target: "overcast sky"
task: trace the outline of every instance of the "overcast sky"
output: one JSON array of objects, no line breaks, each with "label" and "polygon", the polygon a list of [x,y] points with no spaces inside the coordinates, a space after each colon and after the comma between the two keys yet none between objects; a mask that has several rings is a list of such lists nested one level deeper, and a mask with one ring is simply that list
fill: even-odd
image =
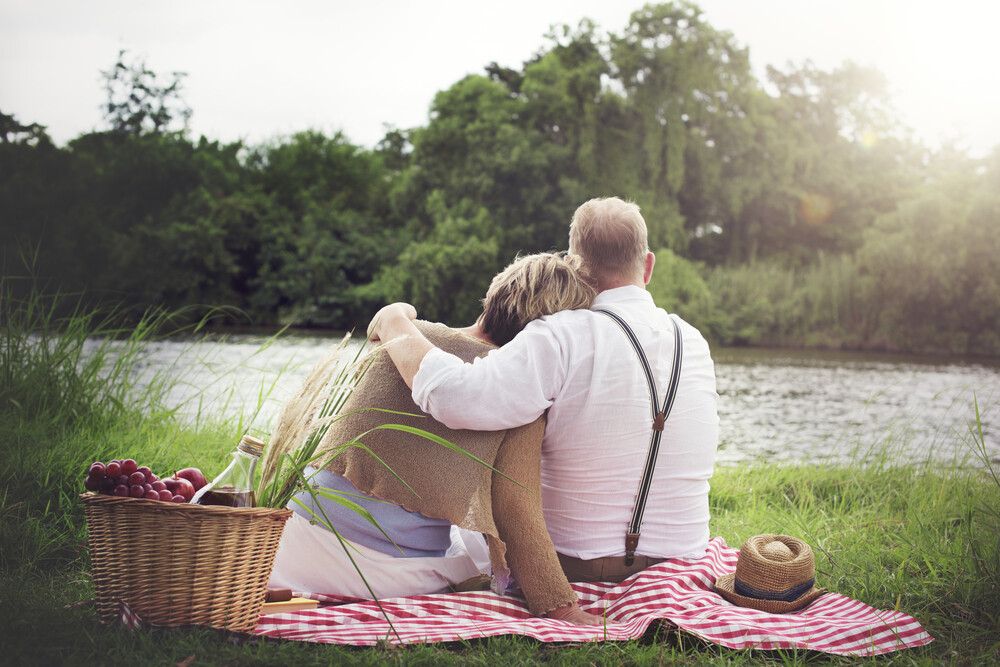
[{"label": "overcast sky", "polygon": [[[193,111],[191,133],[226,142],[242,139],[254,143],[310,128],[329,133],[341,129],[352,143],[371,147],[384,135],[384,124],[402,128],[425,125],[434,94],[493,61],[516,68],[547,44],[544,35],[552,24],[576,24],[585,16],[610,32],[621,32],[641,2],[578,0],[509,0],[505,2],[389,0],[175,0],[169,3],[114,0],[0,0],[0,110],[24,122],[40,122],[60,146],[81,133],[104,128],[100,108],[104,98],[100,72],[112,67],[121,48],[141,57],[155,73],[186,72],[184,98]],[[821,69],[832,70],[847,60],[877,67],[887,76],[901,120],[931,147],[950,137],[979,155],[1000,143],[1000,80],[995,33],[1000,25],[1000,3],[987,0],[703,0],[699,3],[712,27],[731,31],[739,44],[749,47],[753,69],[762,80],[764,67],[811,59]]]}]

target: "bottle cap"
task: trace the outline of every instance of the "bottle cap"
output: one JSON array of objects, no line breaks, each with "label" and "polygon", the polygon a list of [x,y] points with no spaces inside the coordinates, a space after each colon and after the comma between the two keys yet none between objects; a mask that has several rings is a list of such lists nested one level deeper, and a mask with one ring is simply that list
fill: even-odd
[{"label": "bottle cap", "polygon": [[238,446],[238,450],[242,451],[250,455],[258,457],[262,455],[265,446],[264,442],[250,435],[244,435],[241,440]]}]

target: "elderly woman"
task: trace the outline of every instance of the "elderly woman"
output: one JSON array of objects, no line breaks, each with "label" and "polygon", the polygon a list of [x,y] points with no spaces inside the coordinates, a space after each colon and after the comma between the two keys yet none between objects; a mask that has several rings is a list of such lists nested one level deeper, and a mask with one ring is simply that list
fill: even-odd
[{"label": "elderly woman", "polygon": [[[461,588],[487,567],[477,565],[476,552],[486,554],[478,534],[485,536],[495,591],[506,591],[511,574],[522,590],[532,612],[583,624],[597,624],[601,619],[582,612],[560,566],[542,517],[539,468],[544,419],[509,431],[452,430],[420,412],[384,349],[376,356],[319,448],[328,452],[360,436],[369,451],[354,446],[336,455],[313,477],[313,483],[360,504],[372,514],[379,527],[337,501],[321,498],[317,507],[308,491],[296,497],[310,509],[291,504],[296,513],[286,526],[276,558],[270,585],[300,591],[369,599],[369,586],[378,598],[434,593]],[[557,254],[543,253],[519,258],[494,278],[483,301],[483,312],[474,325],[460,329],[418,321],[420,331],[438,346],[468,362],[511,340],[531,320],[562,310],[588,308],[595,295],[571,261]],[[416,427],[440,436],[479,460],[401,430],[373,428],[389,423]],[[309,520],[326,514],[345,544],[323,526]]]}]

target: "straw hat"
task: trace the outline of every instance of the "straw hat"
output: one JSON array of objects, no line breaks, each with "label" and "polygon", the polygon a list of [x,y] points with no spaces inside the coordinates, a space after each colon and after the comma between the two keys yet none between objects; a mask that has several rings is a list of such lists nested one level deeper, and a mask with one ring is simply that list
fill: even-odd
[{"label": "straw hat", "polygon": [[805,542],[789,536],[765,534],[749,538],[741,547],[735,573],[719,577],[716,582],[716,590],[724,597],[735,605],[753,608],[772,613],[784,613],[803,608],[828,590],[824,588],[816,588],[814,558],[811,548]]}]

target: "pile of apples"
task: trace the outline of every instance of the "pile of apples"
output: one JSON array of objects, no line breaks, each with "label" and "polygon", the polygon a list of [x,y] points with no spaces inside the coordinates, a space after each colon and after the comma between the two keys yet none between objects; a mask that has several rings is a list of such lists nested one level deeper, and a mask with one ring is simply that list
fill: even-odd
[{"label": "pile of apples", "polygon": [[173,476],[161,479],[146,466],[139,466],[134,459],[111,460],[106,464],[98,461],[89,465],[84,486],[89,491],[105,495],[139,498],[178,503],[188,503],[199,489],[207,484],[206,478],[198,468],[191,467],[176,471]]}]

